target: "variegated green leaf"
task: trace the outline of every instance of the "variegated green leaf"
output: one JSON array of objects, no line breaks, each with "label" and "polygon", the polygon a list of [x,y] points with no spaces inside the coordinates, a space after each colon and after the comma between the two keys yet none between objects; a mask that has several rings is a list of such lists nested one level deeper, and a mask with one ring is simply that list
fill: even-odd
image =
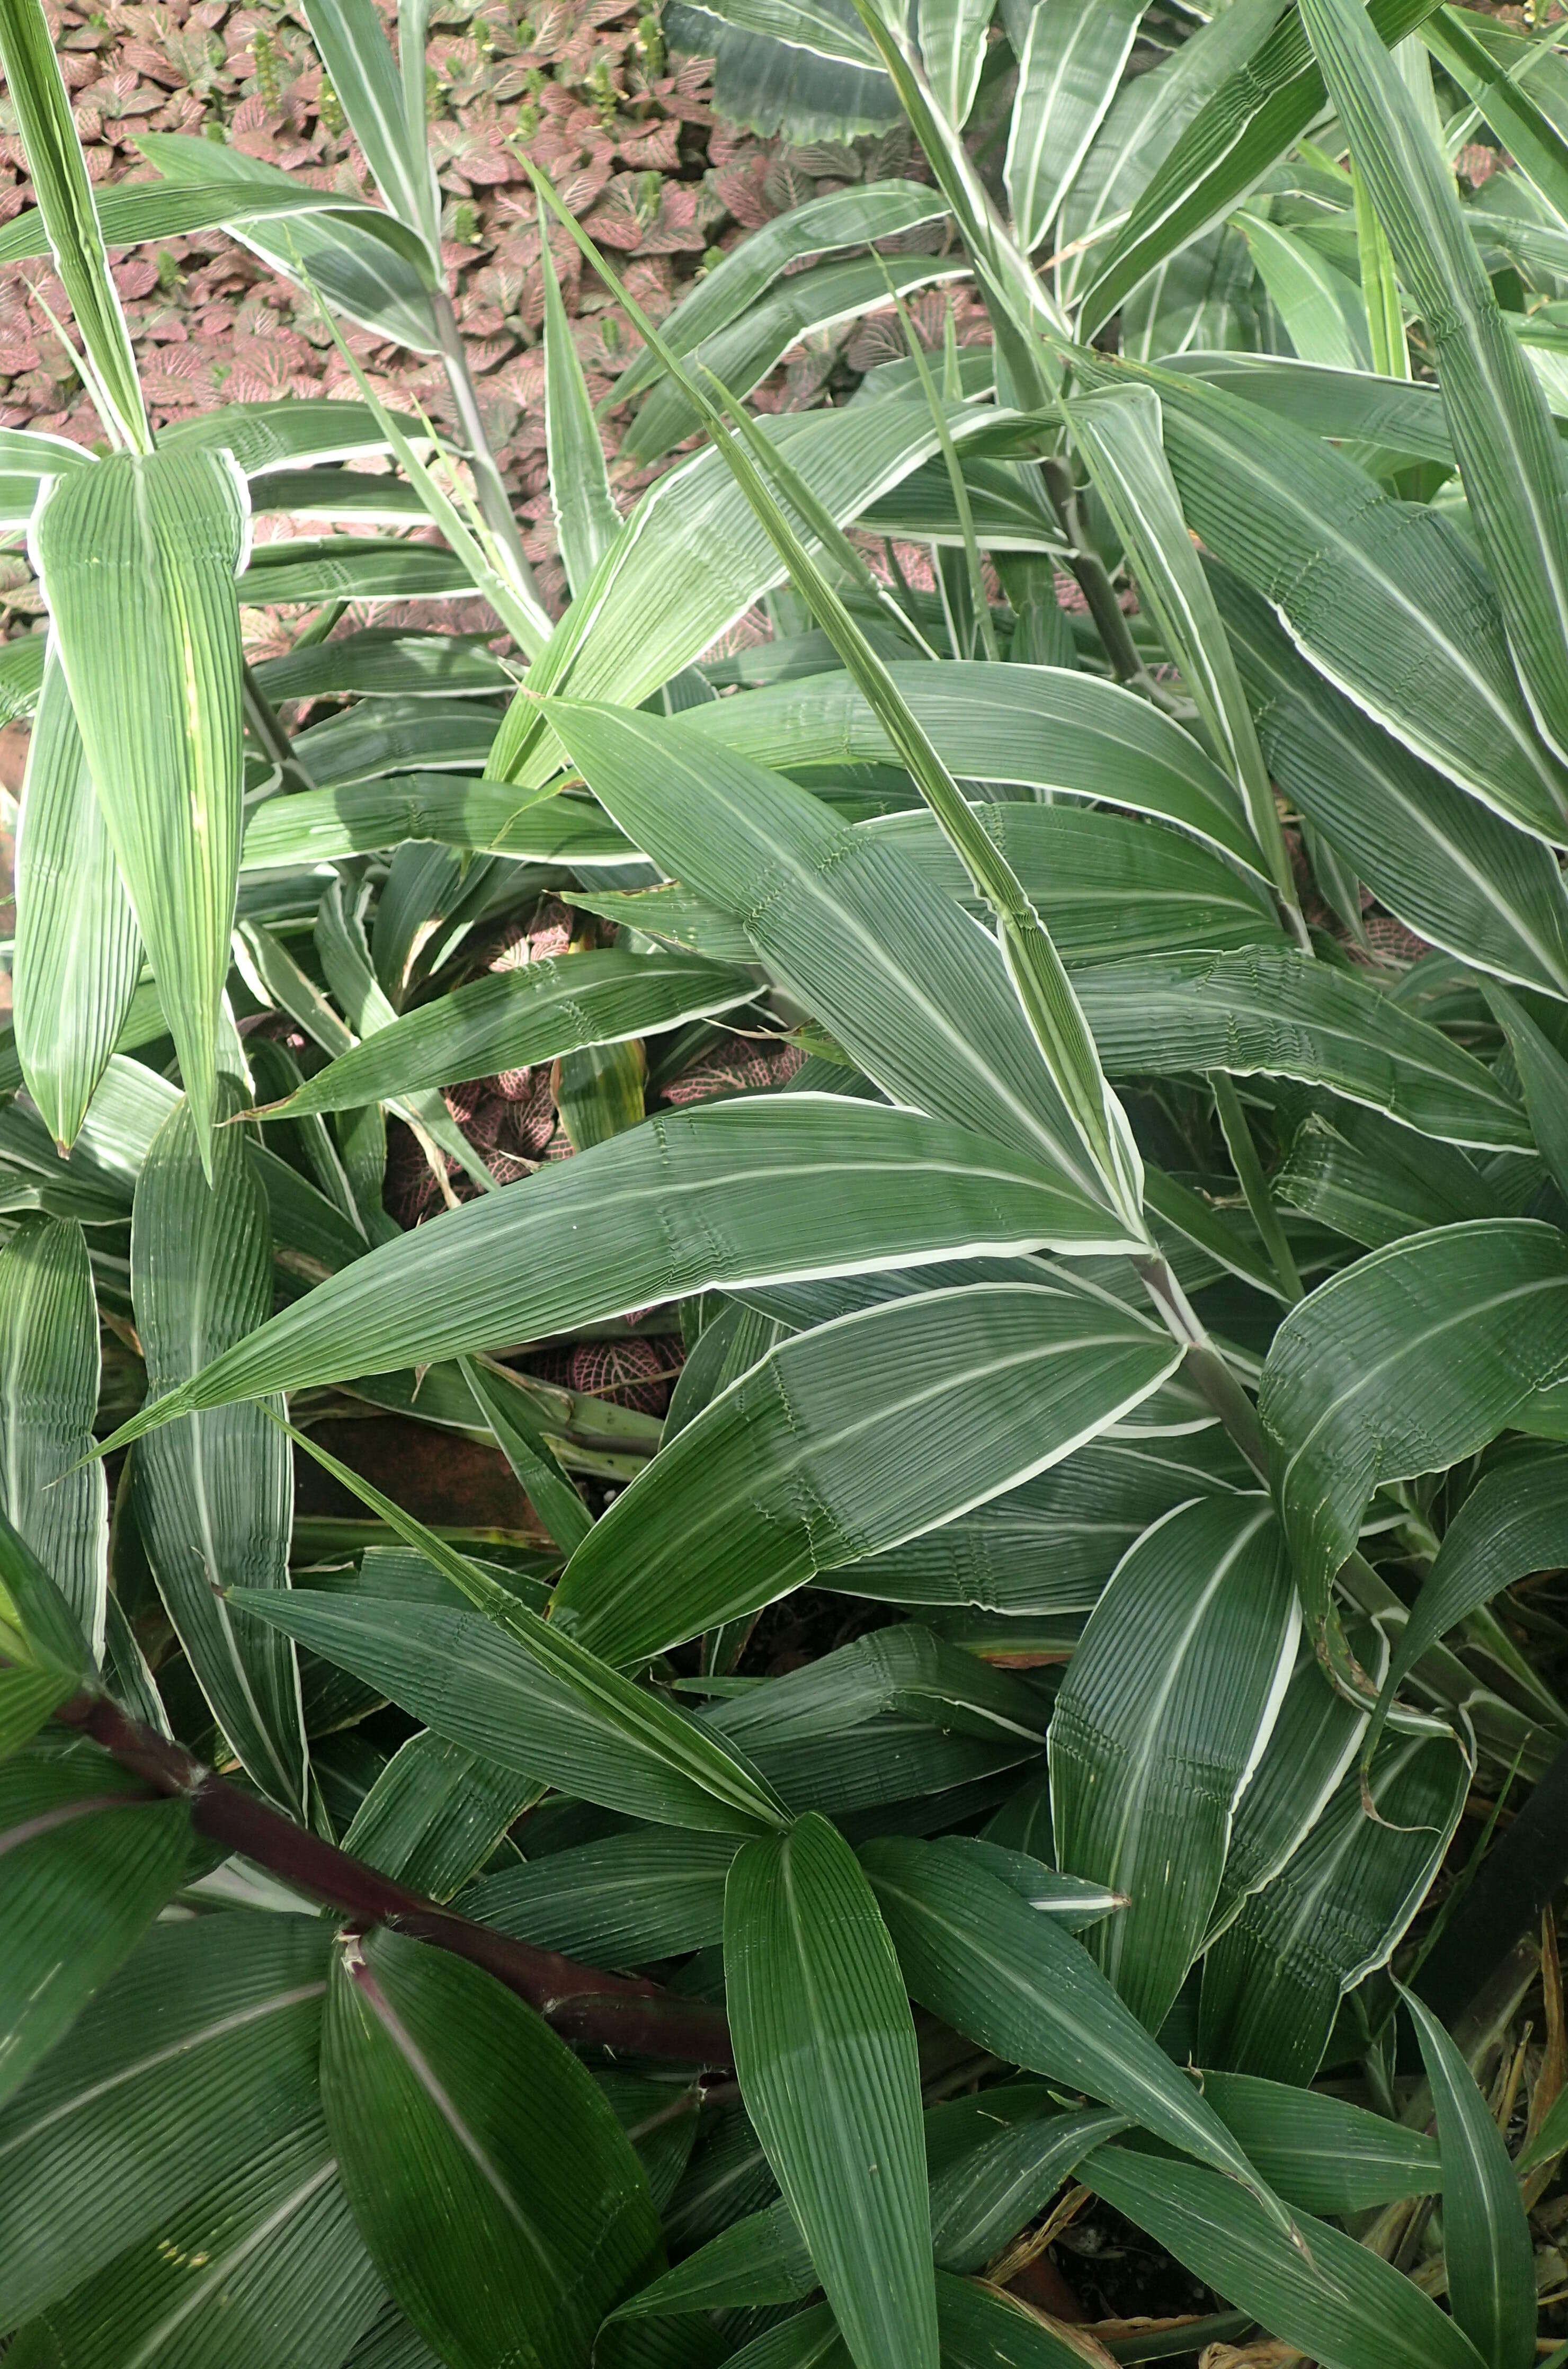
[{"label": "variegated green leaf", "polygon": [[142,960],[142,944],[87,767],[63,673],[53,656],[45,668],[29,747],[16,855],[17,933],[12,971],[17,1047],[29,1092],[63,1152],[75,1141],[108,1059],[114,1051],[135,993]]},{"label": "variegated green leaf", "polygon": [[220,1016],[237,885],[242,776],[241,647],[235,582],[249,535],[246,481],[227,454],[164,452],[119,456],[58,482],[34,520],[33,547],[90,775],[176,1043],[204,1162],[210,1156]]}]

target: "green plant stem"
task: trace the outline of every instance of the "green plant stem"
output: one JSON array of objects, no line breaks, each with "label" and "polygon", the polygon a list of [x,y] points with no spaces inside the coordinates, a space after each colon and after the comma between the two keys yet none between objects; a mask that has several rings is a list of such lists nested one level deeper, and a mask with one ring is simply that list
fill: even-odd
[{"label": "green plant stem", "polygon": [[520,591],[544,613],[532,571],[523,551],[520,532],[484,424],[460,328],[452,303],[444,290],[437,290],[431,300],[449,384],[473,470],[480,511]]},{"label": "green plant stem", "polygon": [[1266,1482],[1269,1474],[1266,1445],[1254,1405],[1207,1333],[1164,1256],[1159,1254],[1136,1261],[1139,1274],[1173,1337],[1186,1348],[1185,1370],[1253,1471]]},{"label": "green plant stem", "polygon": [[1208,1082],[1214,1093],[1220,1127],[1253,1219],[1288,1299],[1294,1304],[1305,1297],[1301,1279],[1263,1171],[1235,1083],[1227,1071],[1210,1071]]},{"label": "green plant stem", "polygon": [[907,304],[884,266],[884,277],[933,418],[962,532],[971,601],[989,661],[999,662],[1001,655],[984,582],[983,571],[968,495],[944,406]]},{"label": "green plant stem", "polygon": [[54,1714],[59,1721],[84,1733],[159,1793],[188,1802],[195,1830],[227,1851],[241,1854],[289,1885],[358,1920],[389,1926],[480,1966],[532,2006],[568,2041],[727,2072],[734,2069],[727,2026],[720,2009],[670,1994],[650,1981],[615,1976],[467,1920],[395,1883],[224,1780],[177,1744],[131,1717],[105,1695],[84,1692]]},{"label": "green plant stem", "polygon": [[1153,695],[1156,688],[1137,649],[1107,570],[1089,537],[1079,498],[1068,463],[1053,455],[1041,461],[1047,489],[1067,543],[1069,565],[1088,606],[1116,679]]},{"label": "green plant stem", "polygon": [[292,646],[295,650],[318,646],[326,641],[347,612],[350,604],[346,599],[325,602],[316,615],[296,638]]},{"label": "green plant stem", "polygon": [[299,761],[289,738],[248,663],[243,667],[242,686],[246,720],[256,739],[285,778],[292,777],[294,788],[311,792],[317,786],[312,775]]}]

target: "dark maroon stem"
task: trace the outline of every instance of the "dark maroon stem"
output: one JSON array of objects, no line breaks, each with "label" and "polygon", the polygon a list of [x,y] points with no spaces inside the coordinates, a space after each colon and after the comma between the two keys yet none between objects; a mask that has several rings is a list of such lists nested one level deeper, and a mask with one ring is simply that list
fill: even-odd
[{"label": "dark maroon stem", "polygon": [[269,1870],[283,1882],[363,1923],[383,1924],[446,1950],[484,1969],[542,2014],[564,2039],[728,2073],[734,2067],[727,2023],[719,2008],[670,1993],[650,1981],[613,1975],[471,1921],[400,1885],[230,1784],[178,1745],[126,1714],[106,1696],[83,1693],[65,1704],[55,1717],[89,1735],[124,1767],[163,1794],[187,1799],[197,1832]]}]

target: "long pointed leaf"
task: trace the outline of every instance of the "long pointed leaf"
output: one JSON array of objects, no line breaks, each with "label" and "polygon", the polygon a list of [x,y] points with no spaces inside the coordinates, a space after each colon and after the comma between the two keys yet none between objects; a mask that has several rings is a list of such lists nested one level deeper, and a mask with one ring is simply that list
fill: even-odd
[{"label": "long pointed leaf", "polygon": [[49,245],[86,347],[92,387],[110,432],[136,452],[148,452],[153,441],[124,315],[110,274],[92,187],[50,26],[40,0],[6,0],[0,10],[0,55]]},{"label": "long pointed leaf", "polygon": [[1189,125],[1228,79],[1263,47],[1283,12],[1288,0],[1232,0],[1232,4],[1193,30],[1152,69],[1123,81],[1104,121],[1066,199],[1060,221],[1059,281],[1070,303],[1094,279],[1132,208]]},{"label": "long pointed leaf", "polygon": [[[314,1443],[304,1442],[318,1463],[426,1560],[482,1615],[482,1621],[441,1607],[406,1607],[425,1619],[387,1623],[383,1642],[358,1642],[368,1628],[372,1641],[383,1633],[351,1607],[312,1606],[302,1591],[245,1590],[245,1607],[289,1633],[313,1640],[335,1634],[347,1640],[356,1669],[396,1660],[399,1632],[445,1642],[445,1666],[435,1665],[433,1651],[412,1685],[437,1707],[427,1722],[504,1765],[534,1773],[539,1751],[575,1772],[586,1760],[590,1771],[584,1796],[637,1812],[638,1802],[679,1802],[686,1823],[726,1830],[779,1826],[785,1816],[776,1794],[741,1758],[664,1700],[636,1687],[536,1613],[467,1558]],[[506,1716],[508,1692],[530,1704],[532,1734],[490,1751],[459,1729],[475,1708],[448,1705],[466,1661],[496,1673],[488,1699],[476,1708],[479,1718]]]},{"label": "long pointed leaf", "polygon": [[165,453],[117,456],[59,483],[35,517],[32,542],[92,780],[174,1036],[204,1159],[212,1114],[220,1015],[236,892],[243,762],[239,621],[235,584],[249,531],[246,483],[226,455]]},{"label": "long pointed leaf", "polygon": [[[1086,1148],[1014,996],[1001,952],[907,868],[893,850],[856,837],[795,785],[696,737],[682,722],[554,702],[550,721],[605,806],[661,867],[743,920],[761,956],[833,1031],[872,1079],[898,1099],[960,1118],[1020,1145],[1096,1202],[1110,1196],[1104,1171]],[[759,878],[773,881],[765,904],[755,895]]]},{"label": "long pointed leaf", "polygon": [[690,1293],[750,1281],[928,1264],[942,1257],[1053,1247],[1117,1248],[1120,1233],[1021,1156],[945,1123],[835,1095],[794,1095],[670,1113],[378,1248],[269,1322],[119,1435],[127,1439],[191,1408],[502,1346]]},{"label": "long pointed leaf", "polygon": [[658,2247],[658,2222],[640,2164],[601,2089],[544,2021],[477,1968],[392,1933],[381,1932],[335,1950],[324,2029],[322,2102],[355,2217],[399,2305],[453,2369],[575,2369],[586,2357],[598,2324]]},{"label": "long pointed leaf", "polygon": [[[1233,1813],[1223,1871],[1206,1940],[1210,1944],[1233,1920],[1242,1902],[1277,1874],[1323,1814],[1349,1768],[1368,1718],[1326,1681],[1314,1653],[1305,1648],[1299,1657],[1264,1747]],[[1367,1658],[1376,1666],[1377,1653],[1368,1646]]]},{"label": "long pointed leaf", "polygon": [[213,182],[231,182],[237,205],[221,218],[235,240],[267,260],[312,297],[416,352],[439,352],[441,341],[432,297],[433,269],[427,243],[395,215],[377,208],[291,210],[282,201],[298,190],[298,182],[281,169],[236,147],[175,133],[144,133],[137,143],[177,192],[193,188],[211,198]]},{"label": "long pointed leaf", "polygon": [[517,1772],[505,1770],[427,1729],[410,1737],[391,1757],[363,1798],[342,1840],[345,1851],[429,1898],[444,1902],[471,1881],[494,1855],[511,1825],[538,1800],[540,1786]]},{"label": "long pointed leaf", "polygon": [[[929,186],[910,180],[890,179],[838,189],[772,218],[716,261],[686,292],[659,325],[663,341],[683,356],[743,315],[791,265],[840,248],[863,245],[921,226],[946,212],[944,201]],[[663,375],[664,366],[653,348],[644,348],[617,380],[613,397],[618,404],[643,391]]]},{"label": "long pointed leaf", "polygon": [[[435,251],[440,240],[440,196],[421,120],[417,131],[407,117],[404,88],[383,21],[371,0],[308,0],[304,14],[346,117],[388,206]],[[421,59],[424,46],[415,22],[404,26],[403,38],[413,40]]]},{"label": "long pointed leaf", "polygon": [[866,1846],[862,1857],[895,1941],[912,1997],[984,2047],[1053,2079],[1069,2082],[1254,2192],[1274,2225],[1288,2230],[1291,2223],[1218,2118],[1117,1997],[1080,1944],[957,1847],[888,1838]]},{"label": "long pointed leaf", "polygon": [[1443,2167],[1433,2138],[1330,2093],[1205,2068],[1204,2093],[1283,2196],[1307,2212],[1344,2215],[1402,2197],[1435,2194],[1441,2186]]},{"label": "long pointed leaf", "polygon": [[1421,936],[1483,968],[1568,998],[1568,895],[1553,852],[1461,792],[1325,681],[1282,629],[1264,601],[1226,569],[1212,570],[1218,604],[1253,705],[1269,770],[1286,795],[1353,865],[1384,906]]},{"label": "long pointed leaf", "polygon": [[1535,2358],[1538,2307],[1532,2237],[1511,2159],[1493,2115],[1461,2053],[1419,1997],[1406,1990],[1403,2002],[1414,2024],[1434,2100],[1443,2176],[1445,2261],[1452,2316],[1491,2369],[1523,2369]]},{"label": "long pointed leaf", "polygon": [[[785,566],[716,450],[705,450],[669,472],[640,501],[581,601],[575,602],[530,679],[530,690],[636,704],[697,658],[785,573]],[[938,439],[923,399],[770,418],[764,429],[838,525],[844,526],[935,453]],[[531,699],[520,698],[504,717],[487,767],[491,776],[541,787],[557,769],[558,758]],[[986,410],[953,404],[949,429],[959,445],[989,423]]]},{"label": "long pointed leaf", "polygon": [[593,1520],[574,1485],[557,1461],[538,1412],[526,1392],[503,1376],[503,1369],[488,1364],[462,1360],[462,1371],[512,1471],[528,1494],[532,1508],[561,1549],[569,1555],[589,1532]]},{"label": "long pointed leaf", "polygon": [[[1311,123],[1324,105],[1323,83],[1299,13],[1291,7],[1259,47],[1216,90],[1184,132],[1133,207],[1129,220],[1101,264],[1082,307],[1082,334],[1088,339],[1148,275],[1227,215]],[[1438,4],[1438,0],[1374,0],[1368,14],[1379,40],[1391,46],[1415,29]]]},{"label": "long pointed leaf", "polygon": [[[903,699],[879,654],[832,588],[774,494],[768,472],[772,455],[754,421],[712,380],[736,432],[732,434],[709,395],[666,347],[665,366],[696,403],[719,453],[798,589],[876,714],[911,777],[995,915],[997,937],[1011,981],[1061,1104],[1089,1162],[1092,1183],[1122,1218],[1134,1240],[1142,1242],[1140,1157],[1124,1113],[1100,1070],[1094,1045],[1057,950],[1005,857],[977,824],[939,754]],[[535,182],[585,247],[585,252],[650,343],[662,344],[652,322],[635,303],[542,179]],[[951,473],[956,474],[951,431],[936,406],[937,437]],[[855,0],[880,47],[888,28]]]},{"label": "long pointed leaf", "polygon": [[956,6],[940,6],[928,5],[921,10],[920,38],[922,61],[938,107],[950,123],[961,130],[974,104],[985,57],[987,32],[993,11],[994,0],[959,0]]},{"label": "long pointed leaf", "polygon": [[40,1216],[24,1219],[0,1254],[0,1510],[57,1585],[97,1660],[102,1653],[107,1587],[108,1518],[106,1484],[101,1470],[81,1460],[91,1455],[100,1376],[98,1325],[86,1244],[79,1223]]},{"label": "long pointed leaf", "polygon": [[1397,1639],[1363,1756],[1369,1758],[1398,1687],[1423,1655],[1442,1635],[1519,1578],[1568,1562],[1568,1454],[1552,1448],[1527,1450],[1483,1475],[1449,1524],[1408,1620]]},{"label": "long pointed leaf", "polygon": [[12,969],[17,1046],[29,1092],[63,1151],[73,1144],[130,1010],[141,967],[142,945],[90,778],[63,674],[55,657],[46,666],[30,741],[16,854],[17,933]]},{"label": "long pointed leaf", "polygon": [[1553,1228],[1521,1219],[1448,1226],[1399,1241],[1345,1269],[1288,1315],[1269,1349],[1258,1409],[1268,1441],[1274,1486],[1290,1543],[1309,1630],[1319,1642],[1331,1635],[1333,1579],[1354,1549],[1366,1504],[1378,1483],[1443,1468],[1477,1450],[1505,1427],[1533,1390],[1556,1379],[1568,1366],[1568,1242]]},{"label": "long pointed leaf", "polygon": [[1272,788],[1228,639],[1190,534],[1162,446],[1160,399],[1150,388],[1131,387],[1064,405],[1069,424],[1096,487],[1109,510],[1170,653],[1181,669],[1213,746],[1221,751],[1238,787],[1268,875],[1287,909],[1295,909],[1296,896]]},{"label": "long pointed leaf", "polygon": [[548,238],[541,237],[540,255],[544,294],[545,427],[551,495],[563,561],[573,595],[582,594],[603,555],[623,532],[623,521],[612,498],[591,402],[566,312]]},{"label": "long pointed leaf", "polygon": [[1568,807],[1568,778],[1537,736],[1515,674],[1495,592],[1469,544],[1438,511],[1379,498],[1352,462],[1284,419],[1188,375],[1095,357],[1075,357],[1080,372],[1094,385],[1136,382],[1154,385],[1161,397],[1163,442],[1188,524],[1206,547],[1269,601],[1313,666],[1379,723],[1484,804],[1550,841],[1562,837]]},{"label": "long pointed leaf", "polygon": [[751,1833],[762,1823],[758,1805],[772,1800],[757,1777],[682,1715],[602,1667],[599,1697],[559,1677],[560,1654],[542,1658],[517,1632],[519,1621],[449,1606],[303,1588],[255,1592],[243,1606],[336,1666],[347,1670],[449,1742],[521,1778],[645,1821],[704,1833]]},{"label": "long pointed leaf", "polygon": [[1323,1085],[1439,1139],[1523,1151],[1530,1140],[1527,1115],[1479,1060],[1356,977],[1282,947],[1250,947],[1227,956],[1177,955],[1096,967],[1075,973],[1077,989],[1107,1070],[1115,1077],[1213,1070],[1291,1075]]},{"label": "long pointed leaf", "polygon": [[848,1846],[825,1819],[808,1815],[784,1835],[744,1846],[731,1868],[726,1892],[725,1964],[737,2063],[747,2108],[799,2226],[857,2369],[897,2360],[906,2369],[936,2369],[938,2341],[916,2040],[898,1963],[871,1887]]},{"label": "long pointed leaf", "polygon": [[1202,1499],[1150,1529],[1117,1568],[1074,1654],[1050,1724],[1050,1768],[1057,1855],[1061,1867],[1128,1896],[1129,1907],[1092,1930],[1083,1945],[1149,2030],[1160,2029],[1198,1951],[1219,1890],[1236,1803],[1270,1735],[1289,1673],[1299,1622],[1282,1537],[1266,1497],[1240,1496]]},{"label": "long pointed leaf", "polygon": [[[896,687],[954,775],[1109,802],[1174,822],[1255,872],[1259,858],[1239,798],[1222,772],[1179,726],[1130,691],[1076,671],[1012,663],[1002,670],[979,662],[900,663],[890,669]],[[689,712],[686,727],[765,764],[779,747],[788,746],[793,768],[887,763],[894,750],[870,701],[848,676],[835,672],[738,693]]]},{"label": "long pointed leaf", "polygon": [[1529,49],[1521,43],[1516,62],[1496,58],[1479,37],[1466,13],[1446,6],[1424,24],[1421,38],[1426,49],[1480,111],[1515,161],[1564,225],[1568,228],[1568,145],[1560,128],[1532,97],[1523,82],[1532,62]]},{"label": "long pointed leaf", "polygon": [[998,1283],[888,1301],[784,1341],[695,1419],[619,1499],[574,1555],[555,1597],[555,1617],[609,1660],[629,1662],[761,1608],[814,1575],[919,1534],[1057,1461],[1119,1418],[1173,1371],[1182,1353],[1162,1328],[1110,1300],[1078,1290]]},{"label": "long pointed leaf", "polygon": [[1033,252],[1043,238],[1116,91],[1146,0],[1040,0],[1031,14],[1011,124],[1005,170],[1008,196],[1018,240],[1025,252]]},{"label": "long pointed leaf", "polygon": [[1448,161],[1429,135],[1413,96],[1357,0],[1300,0],[1301,15],[1355,157],[1390,241],[1398,269],[1427,326],[1466,495],[1531,709],[1559,755],[1568,755],[1568,473],[1542,388],[1502,316],[1494,291],[1463,217]]},{"label": "long pointed leaf", "polygon": [[1283,2242],[1251,2199],[1224,2188],[1210,2172],[1196,2165],[1160,2161],[1113,2146],[1102,2148],[1081,2167],[1081,2178],[1203,2279],[1327,2369],[1482,2369],[1481,2358],[1461,2330],[1413,2282],[1329,2224],[1307,2220],[1302,2252]]},{"label": "long pointed leaf", "polygon": [[729,1009],[756,994],[756,980],[742,972],[663,952],[645,956],[601,951],[548,959],[478,979],[382,1026],[260,1116],[280,1120],[409,1097],[423,1090],[552,1060],[579,1047],[619,1042]]},{"label": "long pointed leaf", "polygon": [[72,1697],[93,1673],[86,1643],[52,1580],[4,1515],[0,1514],[0,1760],[30,1740],[52,1711]]},{"label": "long pointed leaf", "polygon": [[1199,2050],[1203,2062],[1298,2084],[1311,2080],[1328,2043],[1342,1994],[1388,1961],[1428,1891],[1462,1810],[1471,1775],[1464,1756],[1448,1736],[1387,1738],[1365,1784],[1354,1770],[1343,1780],[1328,1807],[1277,1875],[1242,1903],[1235,1919],[1206,1956],[1200,2005]]},{"label": "long pointed leaf", "polygon": [[[226,1598],[230,1587],[287,1588],[294,1471],[287,1440],[260,1405],[252,1403],[191,1416],[150,1436],[136,1454],[135,1516],[168,1614],[190,1667],[230,1745],[259,1790],[298,1818],[304,1814],[306,1753],[298,1673],[292,1641],[235,1611]],[[193,1126],[183,1103],[159,1130],[137,1184],[132,1235],[132,1303],[153,1395],[178,1386],[269,1313],[272,1297],[272,1242],[265,1196],[237,1126],[220,1127],[213,1139],[212,1185],[203,1175]],[[242,1098],[236,1084],[223,1082],[230,1109]]]}]

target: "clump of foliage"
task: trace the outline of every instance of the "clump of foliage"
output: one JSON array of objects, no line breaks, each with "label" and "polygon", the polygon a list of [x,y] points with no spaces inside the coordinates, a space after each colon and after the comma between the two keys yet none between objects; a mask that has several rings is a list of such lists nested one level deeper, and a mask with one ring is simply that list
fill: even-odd
[{"label": "clump of foliage", "polygon": [[[1555,36],[1413,0],[1236,0],[1202,23],[1127,0],[735,10],[737,102],[763,116],[780,40],[855,131],[895,102],[931,177],[853,178],[776,215],[656,320],[532,161],[550,499],[570,602],[542,600],[452,307],[423,5],[308,0],[319,64],[377,193],[269,172],[232,144],[153,137],[156,180],[94,190],[39,0],[0,0],[0,54],[38,204],[6,235],[54,269],[100,441],[9,429],[0,460],[48,625],[0,652],[5,699],[31,720],[0,1135],[0,2319],[8,2369],[1029,2369],[1202,2356],[1207,2369],[1527,2369],[1560,2333],[1568,2040],[1551,1903],[1567,1870],[1561,1572],[1568,1552],[1568,523],[1557,290],[1568,284],[1568,74]],[[107,254],[226,230],[270,258],[340,347],[353,395],[222,404],[155,427]],[[642,340],[612,388],[643,466],[695,444],[623,515],[552,258],[558,236]],[[810,340],[877,314],[905,342],[818,408],[764,413],[749,397]],[[355,353],[361,332],[431,358],[455,431],[388,397]],[[359,624],[361,604],[478,598],[505,630],[490,639]],[[247,665],[240,606],[314,612],[287,648]]]},{"label": "clump of foliage", "polygon": [[[536,158],[624,265],[631,292],[660,318],[711,258],[801,199],[887,169],[912,141],[784,150],[714,116],[707,62],[669,52],[658,23],[624,0],[550,0],[529,15],[497,0],[437,0],[426,44],[428,131],[440,204],[442,260],[486,433],[548,596],[560,583],[542,434],[544,286],[524,156]],[[51,3],[48,16],[93,186],[101,192],[148,175],[148,137],[204,138],[234,152],[224,170],[269,172],[358,200],[372,184],[364,154],[304,24],[275,6],[232,6],[228,0],[115,0],[109,8]],[[315,299],[218,223],[152,238],[115,258],[112,273],[137,350],[149,414],[159,428],[225,404],[353,393],[352,375]],[[68,309],[59,280],[19,222],[12,246],[0,231],[0,423],[92,440],[98,431],[90,399],[54,325]],[[601,401],[635,343],[620,309],[561,235],[555,256],[590,392]],[[349,350],[386,401],[421,403],[455,426],[440,361],[372,326],[341,323]],[[28,167],[13,107],[0,97],[0,217],[12,223],[29,200]],[[31,575],[6,558],[0,579],[23,615],[38,606]]]}]

